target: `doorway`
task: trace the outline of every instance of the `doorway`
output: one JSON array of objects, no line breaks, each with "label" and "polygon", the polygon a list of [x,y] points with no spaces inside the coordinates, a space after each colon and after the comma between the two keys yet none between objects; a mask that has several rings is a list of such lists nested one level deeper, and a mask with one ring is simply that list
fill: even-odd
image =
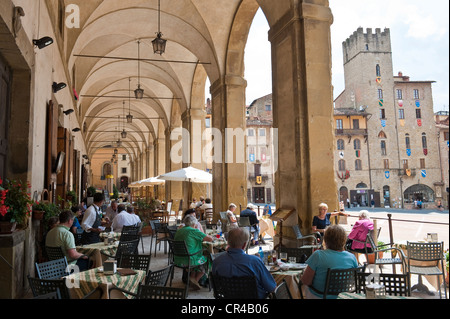
[{"label": "doorway", "polygon": [[254,194],[253,202],[256,203],[265,203],[265,188],[263,187],[254,187],[253,190],[253,196]]}]

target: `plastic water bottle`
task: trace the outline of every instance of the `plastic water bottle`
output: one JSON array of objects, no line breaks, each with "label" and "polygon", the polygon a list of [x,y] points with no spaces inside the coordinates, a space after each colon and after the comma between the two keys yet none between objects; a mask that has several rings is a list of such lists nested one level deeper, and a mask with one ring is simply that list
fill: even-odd
[{"label": "plastic water bottle", "polygon": [[264,260],[264,253],[261,246],[260,245],[259,250],[258,252],[260,257],[263,262]]},{"label": "plastic water bottle", "polygon": [[221,236],[222,232],[222,224],[220,220],[218,220],[217,225],[217,231]]}]

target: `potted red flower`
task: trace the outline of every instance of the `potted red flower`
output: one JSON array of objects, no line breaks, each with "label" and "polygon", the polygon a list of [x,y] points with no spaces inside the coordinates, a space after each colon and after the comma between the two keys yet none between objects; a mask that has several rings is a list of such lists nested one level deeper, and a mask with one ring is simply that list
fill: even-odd
[{"label": "potted red flower", "polygon": [[2,181],[0,177],[0,185],[2,185],[0,191],[0,233],[12,233],[16,228],[22,229],[26,229],[28,225],[28,221],[31,213],[32,203],[28,190],[31,185],[20,182],[6,180]]}]

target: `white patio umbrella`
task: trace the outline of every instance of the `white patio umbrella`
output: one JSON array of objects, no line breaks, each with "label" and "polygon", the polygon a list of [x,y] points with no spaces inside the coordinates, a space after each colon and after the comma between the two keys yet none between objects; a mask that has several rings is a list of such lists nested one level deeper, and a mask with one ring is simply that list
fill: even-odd
[{"label": "white patio umbrella", "polygon": [[165,180],[158,179],[157,177],[153,177],[145,179],[144,179],[140,181],[139,180],[140,186],[148,186],[161,185],[165,183]]},{"label": "white patio umbrella", "polygon": [[157,177],[157,179],[165,180],[170,181],[183,181],[197,183],[212,183],[212,174],[205,171],[194,168],[190,166],[185,168],[171,172],[163,174]]},{"label": "white patio umbrella", "polygon": [[142,186],[141,184],[140,186],[140,181],[136,181],[131,183],[127,186],[130,188],[137,188]]},{"label": "white patio umbrella", "polygon": [[[212,184],[212,174],[205,171],[194,168],[190,166],[185,168],[171,172],[163,174],[156,178],[169,181],[177,181],[193,183],[197,183]],[[190,192],[191,187],[189,187],[188,200],[191,201],[191,190]]]}]

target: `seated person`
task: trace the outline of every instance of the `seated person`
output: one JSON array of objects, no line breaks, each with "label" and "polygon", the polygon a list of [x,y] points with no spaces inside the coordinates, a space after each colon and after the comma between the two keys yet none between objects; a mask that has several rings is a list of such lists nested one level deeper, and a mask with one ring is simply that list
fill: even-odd
[{"label": "seated person", "polygon": [[323,236],[323,234],[325,230],[331,223],[330,218],[339,215],[348,216],[350,215],[342,211],[338,212],[336,211],[332,213],[328,213],[328,205],[324,203],[320,203],[322,204],[319,204],[319,213],[318,215],[313,217],[312,230],[313,233],[318,232]]},{"label": "seated person", "polygon": [[[348,249],[353,252],[360,253],[365,253],[365,246],[364,242],[366,241],[367,235],[369,231],[374,229],[373,223],[369,217],[369,212],[366,210],[361,210],[359,216],[359,220],[356,221],[352,229],[352,230],[348,236],[347,245]],[[369,253],[373,251],[371,247],[367,249]],[[367,244],[368,248],[371,245]]]},{"label": "seated person", "polygon": [[[324,241],[326,249],[315,251],[306,261],[307,266],[301,279],[303,284],[307,286],[305,291],[306,299],[322,299],[323,297],[322,293],[325,288],[325,285],[328,269],[348,269],[357,267],[358,263],[354,255],[346,251],[345,252],[346,233],[342,226],[336,225],[331,225],[326,230],[324,234]],[[326,297],[329,299],[337,299],[336,295],[331,295]]]},{"label": "seated person", "polygon": [[228,228],[229,230],[235,228],[239,227],[236,216],[234,215],[234,211],[235,211],[237,206],[233,203],[231,203],[226,213],[227,219],[229,223]]},{"label": "seated person", "polygon": [[110,204],[106,209],[105,214],[106,215],[105,220],[110,223],[111,223],[118,214],[119,213],[118,208],[118,204],[116,200],[112,200]]},{"label": "seated person", "polygon": [[244,250],[248,242],[249,236],[248,230],[245,228],[234,228],[229,231],[228,236],[228,247],[227,252],[220,255],[214,259],[212,267],[212,274],[227,277],[234,277],[255,276],[257,283],[258,297],[261,299],[265,299],[269,293],[273,292],[277,286],[275,281],[263,262],[259,257],[246,254]]},{"label": "seated person", "polygon": [[249,217],[249,221],[252,226],[251,227],[251,231],[253,234],[252,245],[258,245],[259,231],[259,221],[254,210],[257,207],[250,203],[249,202],[246,209],[240,212],[240,217]]},{"label": "seated person", "polygon": [[75,234],[78,232],[82,232],[83,230],[79,221],[80,219],[82,220],[81,214],[82,216],[82,210],[81,206],[76,205],[71,208],[71,212],[72,211],[74,215],[74,219],[73,224],[71,228],[71,232]]},{"label": "seated person", "polygon": [[211,199],[210,198],[206,198],[204,201],[204,202],[199,208],[204,210],[208,209],[213,208],[213,206],[211,202]]},{"label": "seated person", "polygon": [[[186,216],[190,215],[194,217],[196,217],[196,213],[195,209],[189,209],[184,212],[183,220],[184,220]],[[201,231],[201,232],[206,234],[206,233],[201,224],[198,220],[197,220],[196,224],[192,227]],[[180,228],[185,226],[186,225],[182,224],[181,223]]]},{"label": "seated person", "polygon": [[133,213],[129,213],[126,208],[124,204],[120,204],[119,206],[118,204],[118,214],[114,219],[112,222],[111,227],[112,231],[117,232],[122,232],[123,225],[124,226],[131,226],[135,225],[140,222],[140,220],[138,216]]},{"label": "seated person", "polygon": [[61,247],[63,252],[67,259],[69,265],[74,265],[78,266],[80,271],[88,270],[90,266],[88,260],[87,256],[76,251],[75,240],[74,236],[70,229],[72,227],[74,216],[72,211],[68,210],[60,213],[59,218],[59,224],[55,227],[50,230],[47,235],[45,245],[48,247]]},{"label": "seated person", "polygon": [[[203,254],[203,241],[213,242],[213,237],[206,235],[198,229],[194,228],[197,222],[196,218],[190,214],[187,214],[184,220],[185,227],[178,229],[174,238],[175,241],[185,241],[187,248],[190,253],[199,252],[197,255],[190,257],[190,264],[194,266],[199,265],[192,269],[189,279],[192,287],[197,290],[202,288],[199,286],[206,286],[206,276],[204,277],[207,268],[204,265],[207,259]],[[188,265],[188,257],[174,256],[174,263],[177,265]]]}]

